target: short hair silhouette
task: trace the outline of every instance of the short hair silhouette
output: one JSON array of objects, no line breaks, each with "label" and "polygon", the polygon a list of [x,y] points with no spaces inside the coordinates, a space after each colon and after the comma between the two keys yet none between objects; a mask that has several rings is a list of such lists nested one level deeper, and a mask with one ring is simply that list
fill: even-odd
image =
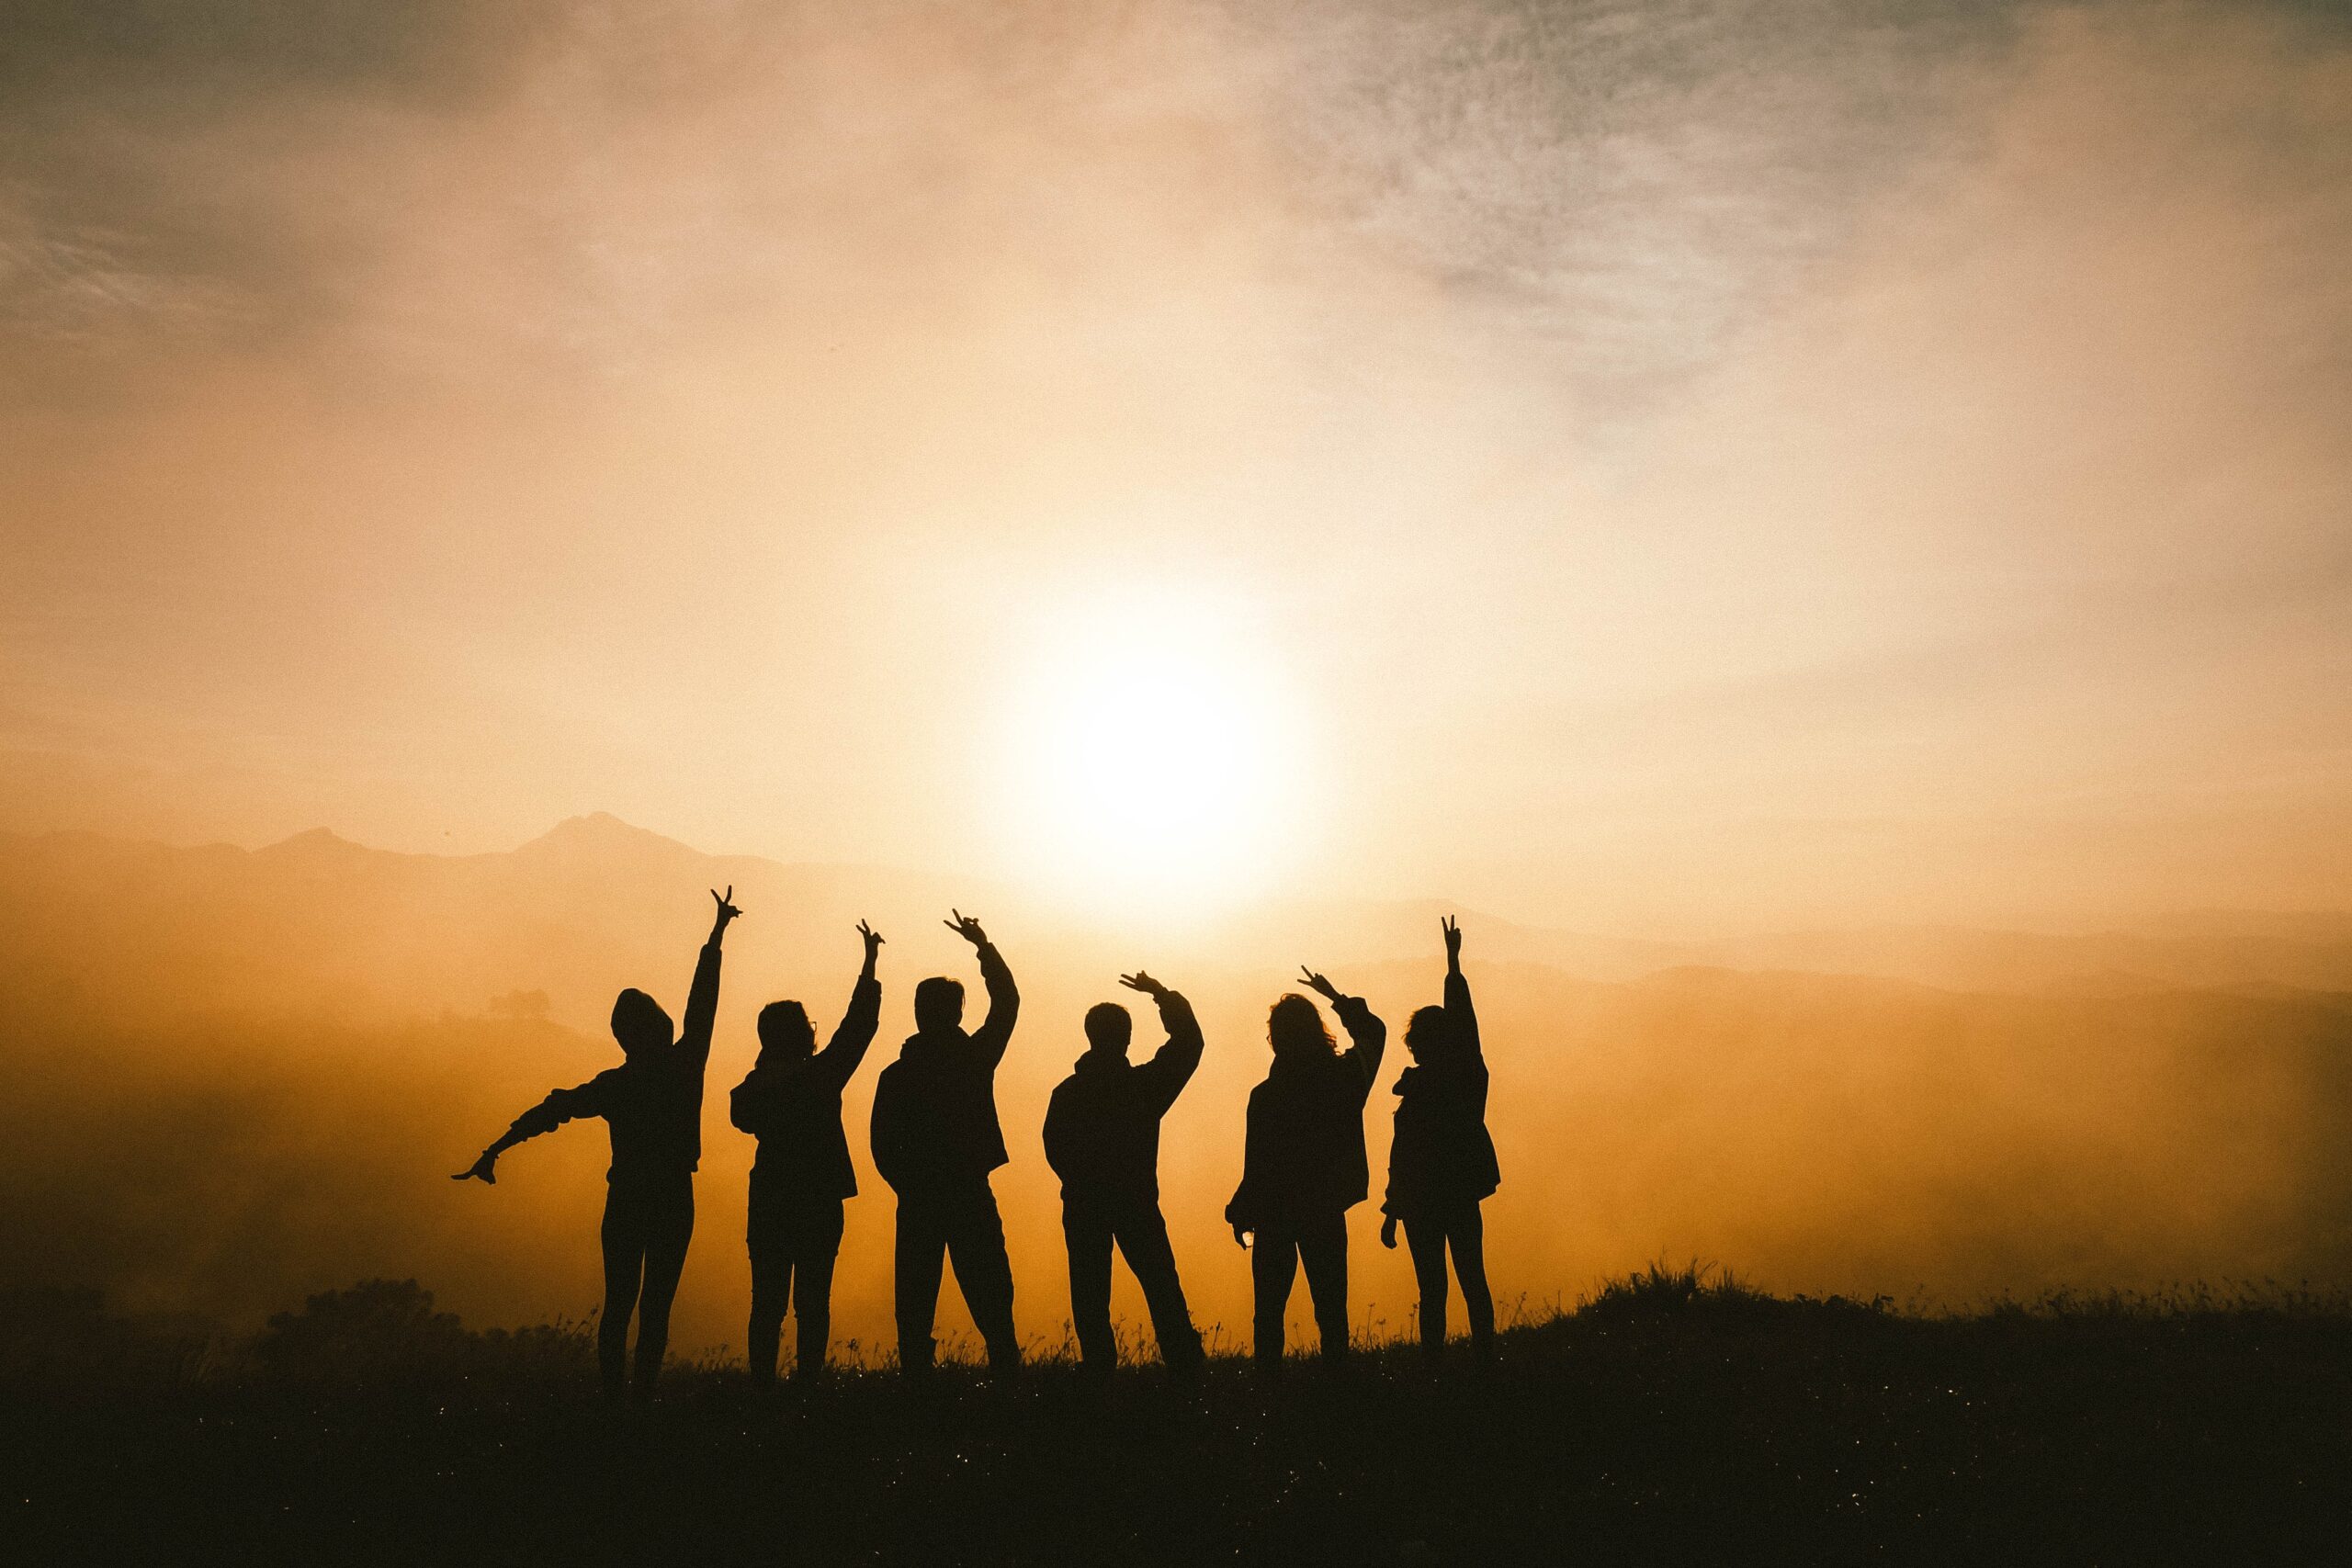
[{"label": "short hair silhouette", "polygon": [[1417,1009],[1410,1016],[1405,1032],[1405,1043],[1416,1056],[1433,1050],[1442,1052],[1453,1042],[1454,1034],[1452,1018],[1442,1005],[1428,1005]]},{"label": "short hair silhouette", "polygon": [[1270,1010],[1268,1030],[1270,1043],[1276,1056],[1318,1053],[1330,1055],[1337,1049],[1318,1008],[1306,998],[1293,992],[1278,998]]},{"label": "short hair silhouette", "polygon": [[1116,1003],[1105,1002],[1091,1007],[1084,1018],[1084,1032],[1091,1046],[1095,1049],[1125,1055],[1131,1042],[1133,1031],[1132,1017],[1125,1007]]},{"label": "short hair silhouette", "polygon": [[966,993],[961,982],[951,977],[934,976],[920,982],[913,992],[913,1007],[918,1031],[928,1033],[951,1032],[960,1027]]},{"label": "short hair silhouette", "polygon": [[674,1027],[669,1015],[650,995],[633,987],[619,992],[610,1016],[610,1029],[626,1055],[668,1047],[674,1040]]},{"label": "short hair silhouette", "polygon": [[801,1002],[788,999],[769,1003],[758,1015],[756,1028],[763,1060],[771,1054],[786,1060],[808,1056],[815,1051],[814,1029]]}]

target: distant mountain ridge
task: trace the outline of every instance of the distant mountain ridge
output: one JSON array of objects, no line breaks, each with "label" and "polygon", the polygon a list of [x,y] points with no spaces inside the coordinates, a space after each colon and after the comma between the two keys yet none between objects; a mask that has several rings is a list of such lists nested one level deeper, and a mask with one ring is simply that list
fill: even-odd
[{"label": "distant mountain ridge", "polygon": [[[786,863],[757,856],[715,855],[601,812],[569,818],[512,851],[451,856],[379,851],[318,828],[254,852],[223,845],[179,848],[74,832],[0,836],[0,875],[13,894],[0,911],[0,962],[51,982],[107,987],[129,957],[190,1006],[284,1004],[325,993],[350,1003],[473,1010],[518,989],[546,989],[560,1018],[598,1020],[619,975],[662,975],[679,965],[708,903],[704,889],[731,884],[749,910],[745,962],[764,984],[829,984],[852,947],[843,933],[865,917],[894,936],[893,956],[956,956],[936,920],[948,906],[979,909],[1005,936],[1053,943],[1109,971],[1133,963],[1139,945],[1166,964],[1284,973],[1304,958],[1326,967],[1428,958],[1441,900],[1283,899],[1250,906],[1198,926],[1142,937],[978,880],[874,866]],[[2278,987],[2352,992],[2352,913],[2199,911],[2166,916],[2141,929],[2072,935],[1928,926],[1819,930],[1698,942],[1656,941],[1550,930],[1463,911],[1485,962],[1538,964],[1584,980],[1624,981],[1674,970],[1784,971],[1891,979],[1963,992],[2112,997],[2168,990]]]}]

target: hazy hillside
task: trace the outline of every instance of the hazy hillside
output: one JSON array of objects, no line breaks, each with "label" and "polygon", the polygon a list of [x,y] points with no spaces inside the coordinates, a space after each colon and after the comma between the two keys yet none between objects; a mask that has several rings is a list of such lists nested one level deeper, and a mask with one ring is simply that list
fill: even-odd
[{"label": "hazy hillside", "polygon": [[[684,1342],[741,1341],[742,1182],[750,1146],[724,1124],[724,1092],[750,1064],[756,1007],[795,994],[824,1018],[846,999],[860,914],[887,932],[883,1040],[848,1097],[865,1194],[853,1205],[836,1318],[844,1336],[871,1337],[885,1327],[889,1197],[862,1164],[872,1073],[909,1029],[911,982],[970,965],[938,918],[951,902],[986,915],[1021,977],[1026,1004],[1001,1089],[1015,1164],[1001,1177],[1027,1332],[1058,1335],[1066,1303],[1051,1182],[1036,1144],[1045,1097],[1080,1047],[1079,1017],[1141,962],[1195,997],[1210,1037],[1206,1065],[1169,1122],[1165,1158],[1172,1228],[1204,1319],[1243,1324],[1247,1267],[1217,1219],[1238,1169],[1241,1101],[1264,1064],[1263,1010],[1305,958],[1366,995],[1393,1023],[1436,992],[1435,905],[1265,909],[1219,928],[1124,937],[1055,922],[996,892],[911,874],[712,857],[604,818],[576,819],[511,854],[453,858],[387,855],[315,833],[259,852],[163,849],[71,835],[0,840],[0,1033],[17,1090],[0,1101],[0,1277],[106,1285],[130,1305],[251,1315],[368,1273],[424,1276],[474,1321],[536,1320],[593,1305],[602,1132],[573,1128],[515,1153],[494,1190],[444,1179],[517,1110],[613,1060],[601,1019],[622,984],[678,1001],[714,884],[733,883],[748,915],[733,934],[716,1049],[695,1252],[679,1312]],[[1544,1299],[1659,1257],[1723,1258],[1778,1289],[1972,1297],[1997,1291],[2253,1275],[2352,1279],[2352,998],[2283,988],[2279,977],[2341,960],[2327,920],[2185,919],[2166,931],[2102,940],[1901,932],[1736,945],[1780,968],[1642,967],[1695,952],[1576,940],[1466,919],[1497,1079],[1492,1118],[1507,1177],[1489,1215],[1498,1286]],[[1401,1322],[1413,1296],[1403,1258],[1377,1248],[1372,1207],[1358,1211],[1358,1309]],[[1867,976],[1839,955],[1894,968],[2007,968],[2008,995]],[[2131,984],[2066,985],[2104,954],[2142,964]],[[1375,1162],[1383,1160],[1396,1058],[1370,1109]],[[2166,964],[2227,988],[2165,991],[2151,976]],[[1807,952],[1845,974],[1786,973]]]}]

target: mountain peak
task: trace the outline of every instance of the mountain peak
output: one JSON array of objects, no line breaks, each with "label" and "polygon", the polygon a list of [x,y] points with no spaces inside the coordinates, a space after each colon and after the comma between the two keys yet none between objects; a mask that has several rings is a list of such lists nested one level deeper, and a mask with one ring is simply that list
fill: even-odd
[{"label": "mountain peak", "polygon": [[257,853],[287,858],[368,852],[366,847],[345,839],[326,828],[319,826],[262,848]]},{"label": "mountain peak", "polygon": [[598,854],[658,852],[667,855],[699,856],[700,852],[679,841],[627,822],[606,812],[598,811],[564,819],[547,832],[520,847],[516,853],[534,854],[594,852]]}]

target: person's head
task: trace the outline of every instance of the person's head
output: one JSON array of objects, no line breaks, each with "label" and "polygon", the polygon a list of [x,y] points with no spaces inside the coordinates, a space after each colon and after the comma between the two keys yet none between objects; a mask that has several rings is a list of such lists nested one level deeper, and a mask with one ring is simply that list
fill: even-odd
[{"label": "person's head", "polygon": [[913,998],[914,1012],[919,1032],[940,1033],[954,1032],[961,1027],[965,995],[963,985],[953,977],[935,976],[921,981],[916,987]]},{"label": "person's head", "polygon": [[1293,992],[1279,998],[1271,1008],[1268,1025],[1270,1043],[1277,1059],[1317,1054],[1329,1055],[1336,1049],[1319,1010],[1309,998]]},{"label": "person's head", "polygon": [[814,1031],[802,1003],[796,1000],[778,1000],[766,1005],[758,1016],[756,1029],[761,1047],[760,1061],[789,1062],[808,1057],[814,1052]]},{"label": "person's head", "polygon": [[1132,1038],[1133,1021],[1127,1009],[1116,1003],[1103,1002],[1090,1009],[1084,1019],[1084,1029],[1091,1049],[1125,1058]]},{"label": "person's head", "polygon": [[1405,1033],[1407,1049],[1417,1062],[1434,1055],[1442,1055],[1453,1040],[1453,1020],[1443,1006],[1430,1005],[1417,1009],[1408,1020]]},{"label": "person's head", "polygon": [[674,1039],[673,1024],[668,1014],[652,998],[641,991],[631,987],[619,993],[611,1013],[609,1027],[627,1057],[667,1048]]}]

